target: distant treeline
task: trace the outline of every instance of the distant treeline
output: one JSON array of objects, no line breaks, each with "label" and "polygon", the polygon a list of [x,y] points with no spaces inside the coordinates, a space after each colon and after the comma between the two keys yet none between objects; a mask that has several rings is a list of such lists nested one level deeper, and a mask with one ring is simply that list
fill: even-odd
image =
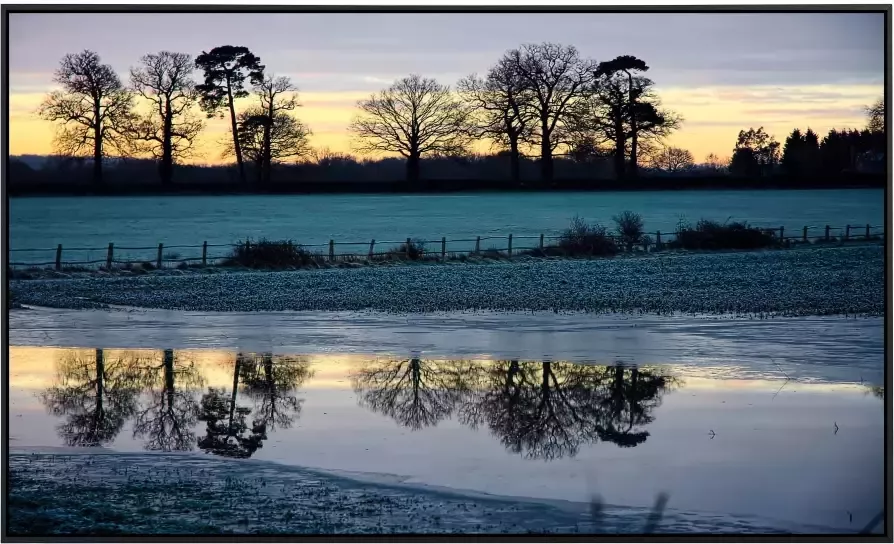
[{"label": "distant treeline", "polygon": [[539,176],[537,161],[525,159],[521,163],[521,180],[514,181],[505,177],[506,158],[499,155],[464,159],[442,158],[421,161],[421,178],[412,182],[406,179],[404,160],[358,161],[347,159],[325,164],[312,162],[289,165],[278,165],[273,169],[271,182],[263,185],[242,184],[236,165],[220,166],[176,165],[173,172],[174,183],[162,185],[158,180],[156,164],[150,160],[126,160],[106,165],[106,183],[99,187],[93,182],[90,161],[50,158],[42,168],[33,168],[14,158],[10,161],[8,191],[11,196],[42,195],[161,194],[351,193],[401,193],[527,190],[626,190],[818,188],[884,187],[884,172],[845,171],[834,174],[827,171],[809,176],[793,175],[778,168],[775,174],[763,176],[738,176],[704,165],[673,173],[654,169],[645,169],[636,179],[618,179],[613,176],[610,159],[604,158],[582,163],[563,158],[555,160],[556,176],[551,182],[544,183]]},{"label": "distant treeline", "polygon": [[[471,74],[450,86],[414,73],[397,80],[390,86],[357,103],[357,114],[348,128],[354,150],[366,156],[398,156],[394,159],[366,160],[310,147],[311,129],[295,116],[299,106],[297,88],[288,77],[275,77],[256,54],[243,46],[221,45],[197,55],[167,51],[142,56],[125,81],[92,50],[64,55],[54,76],[61,89],[48,94],[36,113],[57,127],[55,147],[59,156],[82,158],[34,170],[19,162],[9,165],[8,187],[17,194],[57,191],[51,187],[94,183],[98,192],[162,186],[169,192],[242,184],[241,193],[337,187],[401,187],[423,192],[450,182],[476,189],[497,188],[562,187],[572,185],[637,187],[643,185],[670,186],[663,181],[634,181],[657,176],[682,176],[698,186],[726,174],[743,179],[719,181],[719,185],[742,185],[758,178],[780,178],[796,184],[834,183],[814,179],[820,175],[846,186],[856,175],[841,172],[883,171],[885,147],[885,105],[883,99],[866,108],[867,124],[863,131],[833,131],[821,141],[813,131],[792,133],[784,148],[761,128],[740,131],[730,159],[710,155],[698,166],[690,151],[665,145],[666,138],[681,127],[684,118],[662,106],[645,60],[625,54],[602,62],[581,55],[575,47],[552,43],[528,44],[505,51],[483,75]],[[236,161],[233,167],[185,166],[205,125],[202,117],[227,117],[231,128],[221,151]],[[472,148],[480,141],[490,142],[497,155],[470,156]]]}]

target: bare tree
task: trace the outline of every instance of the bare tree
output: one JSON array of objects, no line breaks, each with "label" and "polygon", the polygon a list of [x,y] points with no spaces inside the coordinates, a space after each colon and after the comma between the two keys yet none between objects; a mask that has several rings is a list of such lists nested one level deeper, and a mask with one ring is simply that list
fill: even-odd
[{"label": "bare tree", "polygon": [[586,95],[594,77],[595,65],[592,61],[580,58],[577,48],[550,43],[537,44],[527,44],[506,53],[500,62],[511,68],[525,89],[533,94],[529,110],[536,121],[532,123],[530,141],[540,148],[542,182],[549,183],[553,178],[553,153],[560,145],[569,143],[567,124],[573,119],[571,114],[575,102]]},{"label": "bare tree", "polygon": [[728,167],[730,161],[729,158],[721,159],[717,154],[711,153],[706,156],[704,164],[706,168],[714,172],[720,172],[724,170]]},{"label": "bare tree", "polygon": [[132,89],[151,104],[150,112],[142,117],[136,127],[135,139],[144,144],[143,149],[159,161],[159,172],[163,186],[172,183],[174,161],[188,156],[199,133],[204,124],[191,113],[198,103],[199,95],[191,78],[191,74],[194,68],[191,56],[184,53],[163,51],[157,54],[149,54],[141,57],[142,67],[132,68],[130,73]]},{"label": "bare tree", "polygon": [[227,108],[230,115],[234,154],[239,168],[241,180],[246,181],[242,153],[238,136],[237,118],[234,103],[236,99],[247,97],[249,92],[244,89],[244,83],[247,78],[254,84],[260,83],[263,77],[264,66],[260,64],[260,58],[251,53],[246,47],[225,45],[213,48],[210,52],[204,52],[196,58],[196,67],[204,71],[204,82],[196,87],[201,96],[200,104],[209,117],[222,116],[222,109]]},{"label": "bare tree", "polygon": [[511,179],[515,182],[520,182],[520,145],[526,140],[530,139],[531,127],[531,106],[533,95],[531,91],[526,89],[516,71],[507,59],[503,58],[490,70],[484,79],[474,74],[459,81],[458,89],[466,102],[472,107],[474,114],[474,135],[478,137],[491,138],[498,147],[508,150],[510,159]]},{"label": "bare tree", "polygon": [[272,122],[269,122],[268,111],[259,106],[255,106],[240,113],[238,117],[238,137],[244,158],[255,165],[259,178],[263,182],[265,173],[275,164],[290,158],[296,159],[309,155],[312,151],[309,142],[310,130],[298,120],[282,111],[275,113]]},{"label": "bare tree", "polygon": [[93,161],[93,181],[98,184],[103,184],[102,163],[110,148],[120,155],[129,154],[129,136],[134,119],[132,94],[123,86],[120,79],[109,64],[101,64],[98,54],[87,49],[79,53],[65,55],[56,71],[54,80],[63,89],[50,93],[38,109],[39,116],[43,119],[61,124],[54,140],[57,152],[63,155],[76,156],[92,151]]},{"label": "bare tree", "polygon": [[885,132],[885,102],[884,98],[880,98],[875,103],[870,106],[866,107],[867,119],[867,130],[874,132]]},{"label": "bare tree", "polygon": [[694,166],[694,159],[692,153],[687,150],[676,147],[665,147],[660,149],[649,157],[651,166],[668,172],[678,172],[688,170]]},{"label": "bare tree", "polygon": [[361,112],[352,122],[349,129],[357,139],[356,150],[362,153],[397,153],[407,159],[407,180],[413,182],[419,181],[420,158],[425,154],[454,155],[463,153],[470,141],[470,114],[467,107],[453,94],[448,86],[439,84],[436,80],[413,74],[396,82],[390,87],[358,103]]},{"label": "bare tree", "polygon": [[[262,124],[263,131],[261,160],[259,164],[260,170],[259,174],[262,183],[270,183],[271,175],[273,157],[272,150],[272,137],[273,125],[279,119],[280,125],[290,124],[280,115],[300,107],[297,96],[297,89],[288,77],[276,77],[272,75],[268,75],[255,85],[255,93],[260,101],[261,114],[254,117],[255,122]],[[292,120],[293,127],[302,126]],[[280,127],[280,137],[284,132]]]}]

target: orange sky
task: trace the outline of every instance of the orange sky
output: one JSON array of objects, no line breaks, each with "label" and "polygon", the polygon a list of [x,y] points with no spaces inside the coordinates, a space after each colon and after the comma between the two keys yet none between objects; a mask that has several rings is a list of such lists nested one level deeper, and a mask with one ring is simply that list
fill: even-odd
[{"label": "orange sky", "polygon": [[[873,85],[833,86],[828,85],[793,87],[751,87],[733,90],[717,87],[658,89],[664,105],[685,117],[681,128],[667,140],[668,144],[689,149],[699,162],[710,152],[726,158],[730,155],[739,129],[762,126],[781,143],[793,128],[810,128],[822,135],[832,128],[862,128],[866,122],[862,109],[882,95],[883,88]],[[314,147],[328,147],[335,151],[351,152],[351,137],[346,128],[356,111],[356,101],[369,95],[362,92],[308,92],[299,94],[302,106],[295,114],[313,130],[311,142]],[[44,93],[15,93],[10,95],[10,151],[11,155],[52,153],[54,125],[38,118],[36,110],[43,98]],[[198,163],[221,163],[221,141],[228,136],[229,126],[227,120],[213,119],[208,121],[199,143],[197,156],[190,161]],[[810,96],[810,101],[800,101],[798,96]],[[487,151],[488,145],[483,143],[478,150]],[[242,105],[250,103],[250,99],[240,100]]]},{"label": "orange sky", "polygon": [[[664,106],[684,116],[682,127],[666,143],[689,149],[699,162],[709,153],[729,157],[739,130],[762,126],[781,143],[793,128],[812,129],[822,135],[832,128],[861,128],[866,124],[863,109],[884,93],[884,17],[882,13],[563,13],[542,14],[508,13],[206,13],[14,13],[9,15],[9,54],[10,154],[51,154],[54,126],[37,118],[36,108],[53,86],[52,75],[64,54],[91,48],[127,82],[129,71],[145,53],[166,50],[196,55],[226,41],[226,36],[239,36],[239,43],[259,55],[268,73],[289,77],[299,87],[302,106],[295,114],[313,130],[312,145],[345,152],[352,150],[347,126],[356,111],[356,101],[413,72],[449,85],[472,73],[483,74],[507,50],[529,42],[550,42],[575,46],[583,58],[603,61],[628,53],[645,60]],[[220,163],[220,143],[227,135],[227,121],[210,120],[192,162]],[[241,99],[236,108],[246,108],[253,99]],[[488,151],[484,142],[475,151]]]}]

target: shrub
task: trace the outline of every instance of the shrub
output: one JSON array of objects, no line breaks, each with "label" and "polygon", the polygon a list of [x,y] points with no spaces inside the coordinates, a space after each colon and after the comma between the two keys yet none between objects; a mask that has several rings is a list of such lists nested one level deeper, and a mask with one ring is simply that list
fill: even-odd
[{"label": "shrub", "polygon": [[625,211],[620,214],[612,217],[616,224],[616,230],[622,244],[626,247],[627,251],[631,251],[634,246],[643,242],[644,228],[643,221],[641,215],[631,211]]},{"label": "shrub", "polygon": [[237,243],[229,257],[225,259],[224,266],[231,266],[238,265],[250,268],[269,268],[276,269],[298,267],[319,266],[322,257],[313,254],[291,240],[281,241],[270,241],[263,239],[255,243],[249,240]]},{"label": "shrub", "polygon": [[409,245],[404,243],[397,247],[389,250],[384,257],[389,260],[399,259],[419,260],[423,259],[425,255],[425,242],[417,239],[415,240],[410,240]]},{"label": "shrub", "polygon": [[[590,224],[576,215],[572,220],[570,227],[561,235],[558,245],[559,254],[575,256],[614,255],[618,252],[618,248],[614,240],[609,236],[606,228],[599,224]],[[544,248],[548,255],[551,248]]]},{"label": "shrub", "polygon": [[773,231],[752,227],[745,223],[736,222],[724,224],[702,218],[694,227],[682,221],[679,225],[675,240],[668,243],[668,247],[695,250],[755,249],[779,246],[779,240],[773,233]]},{"label": "shrub", "polygon": [[141,268],[148,271],[150,270],[154,270],[156,268],[154,264],[152,262],[146,261],[141,263]]}]

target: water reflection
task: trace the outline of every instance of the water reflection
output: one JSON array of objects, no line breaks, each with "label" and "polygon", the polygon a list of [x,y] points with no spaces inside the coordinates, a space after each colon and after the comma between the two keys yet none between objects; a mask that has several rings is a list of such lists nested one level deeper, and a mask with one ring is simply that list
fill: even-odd
[{"label": "water reflection", "polygon": [[[600,441],[631,448],[647,441],[654,410],[678,381],[657,368],[576,364],[564,362],[435,360],[412,358],[392,360],[373,359],[356,365],[342,375],[349,378],[359,406],[389,418],[415,432],[451,418],[469,428],[488,432],[509,451],[529,459],[549,460],[575,456],[582,446]],[[249,458],[261,448],[271,432],[292,428],[301,415],[303,401],[300,390],[316,374],[307,358],[269,354],[230,354],[215,364],[197,364],[190,352],[106,352],[100,348],[93,353],[77,350],[67,351],[58,361],[54,383],[38,395],[48,412],[63,420],[56,430],[67,446],[110,445],[130,420],[133,436],[147,451],[201,451],[225,457]]]},{"label": "water reflection", "polygon": [[175,355],[173,349],[165,349],[160,364],[151,362],[142,368],[137,369],[141,372],[141,382],[144,387],[145,399],[137,408],[133,426],[133,437],[145,440],[145,449],[155,451],[188,451],[193,449],[196,441],[196,436],[193,430],[198,418],[199,406],[193,393],[195,389],[203,387],[204,381],[194,362]]},{"label": "water reflection", "polygon": [[[206,435],[198,441],[199,448],[206,452],[228,457],[248,458],[267,440],[267,429],[274,431],[276,427],[289,428],[300,411],[302,401],[297,398],[295,392],[312,373],[307,362],[295,357],[275,357],[271,354],[245,355],[239,353],[233,362],[233,383],[229,394],[225,389],[211,388],[202,396],[199,420],[206,423]],[[254,402],[254,407],[238,406],[238,395],[241,391]],[[254,413],[250,423],[245,420]]]},{"label": "water reflection", "polygon": [[402,425],[414,430],[436,425],[440,421],[452,415],[459,404],[468,398],[471,393],[476,365],[462,361],[425,361],[415,358],[410,360],[388,361],[371,361],[352,375],[353,386],[361,406],[390,417]]},{"label": "water reflection", "polygon": [[358,395],[360,405],[387,416],[413,430],[437,424],[441,420],[457,412],[459,422],[472,428],[486,427],[508,450],[532,459],[552,459],[575,455],[581,445],[599,440],[612,442],[622,447],[632,447],[644,442],[650,434],[642,428],[653,420],[651,411],[660,404],[661,396],[673,386],[674,378],[651,371],[621,366],[601,366],[554,362],[499,361],[495,363],[477,363],[465,361],[429,362],[413,359],[398,361],[376,361],[367,364],[353,376],[354,388]]},{"label": "water reflection", "polygon": [[76,352],[69,352],[58,363],[57,384],[42,393],[40,399],[50,413],[65,419],[56,429],[66,446],[79,446],[88,447],[106,445],[113,441],[129,418],[137,411],[137,399],[142,388],[139,366],[135,357],[125,354],[107,360],[102,349],[96,349],[94,357],[86,357]]}]

